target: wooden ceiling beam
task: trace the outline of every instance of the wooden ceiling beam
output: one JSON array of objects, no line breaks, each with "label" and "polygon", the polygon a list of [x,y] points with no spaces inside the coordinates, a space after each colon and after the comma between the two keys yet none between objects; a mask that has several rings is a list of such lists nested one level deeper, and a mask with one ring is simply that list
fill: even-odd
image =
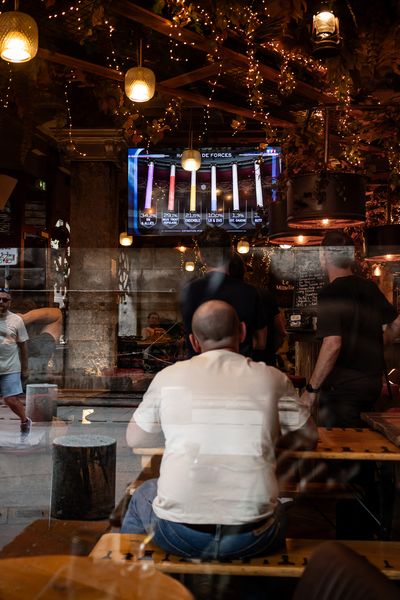
[{"label": "wooden ceiling beam", "polygon": [[[181,98],[190,101],[195,105],[208,106],[230,113],[258,121],[262,121],[265,117],[260,114],[254,114],[252,110],[246,108],[233,105],[222,101],[212,100],[194,93],[161,84],[156,85],[158,91],[164,94]],[[118,71],[91,63],[66,55],[40,48],[37,55],[46,60],[94,74],[101,77],[111,79],[120,82],[124,80],[124,74]],[[270,121],[273,126],[287,127],[294,126],[294,124],[278,117],[270,116]]]},{"label": "wooden ceiling beam", "polygon": [[105,67],[66,55],[60,53],[47,50],[39,47],[37,55],[41,58],[46,60],[52,62],[94,74],[104,78],[119,81],[123,81],[125,77],[123,73],[113,69]]},{"label": "wooden ceiling beam", "polygon": [[216,76],[220,69],[221,63],[212,63],[208,65],[188,72],[166,80],[161,81],[160,83],[170,88],[178,88],[195,82],[200,80],[204,80],[210,77]]},{"label": "wooden ceiling beam", "polygon": [[[265,120],[265,115],[258,113],[254,113],[252,110],[225,102],[220,100],[210,99],[195,93],[180,89],[170,88],[159,83],[157,86],[158,91],[167,95],[178,97],[191,102],[196,105],[205,106],[223,111],[229,113],[257,121],[261,122]],[[269,114],[269,121],[273,126],[289,128],[290,127],[295,127],[295,123]]]},{"label": "wooden ceiling beam", "polygon": [[[194,48],[208,53],[213,51],[213,47],[211,41],[196,33],[184,28],[178,28],[174,26],[172,22],[152,12],[126,0],[113,0],[111,8],[117,14],[136,22],[173,39],[184,44],[190,45]],[[296,80],[296,92],[319,105],[322,104],[332,104],[333,97],[312,86],[299,80]],[[250,62],[248,57],[238,52],[223,46],[218,51],[219,56],[225,61],[242,66],[246,69],[249,69]],[[259,64],[261,73],[264,78],[272,82],[276,83],[280,75],[279,71],[260,62]]]}]

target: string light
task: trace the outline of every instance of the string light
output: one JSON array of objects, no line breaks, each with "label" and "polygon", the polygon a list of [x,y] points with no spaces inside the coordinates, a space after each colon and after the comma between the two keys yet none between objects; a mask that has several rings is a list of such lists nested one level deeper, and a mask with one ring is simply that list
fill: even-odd
[{"label": "string light", "polygon": [[13,74],[10,63],[8,63],[9,73],[9,75],[7,85],[5,92],[4,97],[2,100],[2,104],[3,108],[7,109],[9,106],[10,93],[11,89]]},{"label": "string light", "polygon": [[68,85],[72,82],[69,79],[64,86],[64,92],[67,112],[68,120],[68,129],[69,145],[73,152],[74,152],[83,158],[87,156],[87,154],[83,152],[79,151],[74,142],[72,136],[72,121],[71,112],[68,94]]}]

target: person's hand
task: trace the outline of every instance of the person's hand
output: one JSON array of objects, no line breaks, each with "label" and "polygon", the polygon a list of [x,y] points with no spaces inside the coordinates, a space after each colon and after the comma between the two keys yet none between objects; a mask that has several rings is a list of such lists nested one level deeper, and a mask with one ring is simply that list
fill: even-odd
[{"label": "person's hand", "polygon": [[317,398],[317,392],[312,392],[304,391],[300,397],[299,399],[299,403],[307,408],[311,411],[312,408]]}]

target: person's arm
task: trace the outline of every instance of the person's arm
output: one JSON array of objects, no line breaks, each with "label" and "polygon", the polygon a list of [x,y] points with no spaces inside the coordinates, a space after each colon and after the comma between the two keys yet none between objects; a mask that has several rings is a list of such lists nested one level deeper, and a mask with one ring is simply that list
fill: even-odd
[{"label": "person's arm", "polygon": [[275,332],[274,341],[274,350],[277,351],[282,345],[285,338],[287,334],[285,327],[283,318],[281,313],[277,313],[274,318],[274,328]]},{"label": "person's arm", "polygon": [[[341,349],[342,341],[341,336],[332,336],[323,337],[323,340],[314,370],[309,380],[310,385],[314,388],[319,388],[332,370],[335,364]],[[309,406],[313,405],[317,397],[317,393],[312,393],[304,391],[300,400]]]},{"label": "person's arm", "polygon": [[318,429],[313,418],[310,416],[302,427],[295,431],[291,431],[281,436],[276,444],[278,448],[281,448],[295,450],[313,450],[316,446],[318,439]]},{"label": "person's arm", "polygon": [[128,446],[133,447],[151,447],[160,445],[160,433],[151,433],[143,429],[137,424],[133,415],[131,420],[127,428],[126,435],[126,439]]},{"label": "person's arm", "polygon": [[393,343],[396,338],[400,337],[400,315],[398,315],[397,318],[386,326],[383,336],[384,344],[385,346]]},{"label": "person's arm", "polygon": [[21,370],[21,374],[22,380],[26,378],[28,374],[28,351],[27,342],[18,342],[18,346],[20,355]]},{"label": "person's arm", "polygon": [[308,406],[304,405],[299,398],[290,380],[282,374],[284,378],[282,381],[282,386],[278,403],[279,418],[279,422],[281,434],[276,444],[277,448],[289,448],[295,450],[309,450],[314,448],[318,439],[318,433],[316,425],[310,414],[310,410]]},{"label": "person's arm", "polygon": [[60,309],[55,307],[42,307],[44,308],[34,309],[23,314],[19,312],[19,316],[23,319],[25,325],[28,326],[34,323],[41,322],[39,323],[47,324],[55,322],[62,319],[62,313]]}]

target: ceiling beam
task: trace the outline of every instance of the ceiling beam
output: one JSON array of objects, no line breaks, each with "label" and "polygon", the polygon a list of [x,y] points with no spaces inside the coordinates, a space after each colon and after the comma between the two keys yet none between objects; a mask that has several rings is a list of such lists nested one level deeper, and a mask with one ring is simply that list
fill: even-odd
[{"label": "ceiling beam", "polygon": [[[178,97],[191,102],[196,105],[203,106],[207,106],[257,121],[264,121],[264,115],[255,113],[251,110],[246,108],[233,105],[223,101],[213,100],[185,90],[177,89],[161,84],[156,85],[158,91],[169,96]],[[43,59],[94,74],[101,77],[110,79],[121,82],[124,80],[124,74],[118,71],[66,55],[40,48],[37,54]],[[295,126],[290,121],[276,117],[271,115],[269,120],[272,126],[287,127]]]},{"label": "ceiling beam", "polygon": [[39,47],[37,55],[41,58],[46,60],[52,62],[94,74],[104,78],[120,81],[124,81],[124,74],[119,71],[92,63],[66,55],[60,53],[47,50]]},{"label": "ceiling beam", "polygon": [[[211,41],[198,34],[187,29],[174,27],[172,22],[152,12],[126,0],[113,0],[111,8],[115,13],[152,29],[179,42],[188,44],[194,48],[209,53],[214,49]],[[296,92],[319,105],[332,103],[333,97],[310,85],[297,79],[296,82]],[[250,63],[249,58],[245,55],[223,46],[218,51],[219,56],[225,61],[242,66],[248,70]],[[262,76],[269,81],[276,83],[280,75],[279,71],[260,62],[259,65]]]},{"label": "ceiling beam", "polygon": [[[250,109],[230,104],[226,102],[207,98],[196,93],[180,89],[169,88],[163,84],[158,84],[157,87],[158,91],[167,95],[178,97],[191,102],[196,105],[205,106],[250,119],[261,122],[265,120],[265,115],[260,113],[255,113]],[[269,114],[269,121],[272,126],[283,127],[295,127],[295,123]]]},{"label": "ceiling beam", "polygon": [[215,62],[203,67],[184,73],[172,78],[170,78],[159,83],[170,88],[177,88],[189,84],[193,83],[197,81],[206,79],[213,76],[217,75],[221,67],[221,63]]}]

